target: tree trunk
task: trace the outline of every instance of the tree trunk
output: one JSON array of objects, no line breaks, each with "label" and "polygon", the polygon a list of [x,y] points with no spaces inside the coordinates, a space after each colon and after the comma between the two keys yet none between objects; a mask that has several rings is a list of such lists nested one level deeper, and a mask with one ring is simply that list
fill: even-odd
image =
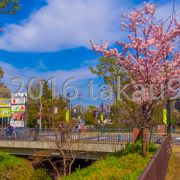
[{"label": "tree trunk", "polygon": [[146,153],[146,129],[145,124],[142,129],[142,154],[145,155]]},{"label": "tree trunk", "polygon": [[69,176],[71,174],[72,164],[74,163],[75,159],[76,158],[73,158],[70,163],[69,168]]},{"label": "tree trunk", "polygon": [[142,154],[145,155],[146,153],[146,143],[147,145],[146,135],[147,121],[147,114],[148,114],[146,110],[146,104],[142,106],[143,117],[143,121],[142,134]]},{"label": "tree trunk", "polygon": [[64,178],[66,175],[66,157],[63,157],[63,162],[64,170],[63,174],[64,172]]}]

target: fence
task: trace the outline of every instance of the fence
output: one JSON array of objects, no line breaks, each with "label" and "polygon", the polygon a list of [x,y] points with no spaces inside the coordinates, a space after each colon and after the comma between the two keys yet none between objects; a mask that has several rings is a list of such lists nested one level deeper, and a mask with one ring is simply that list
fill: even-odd
[{"label": "fence", "polygon": [[24,129],[18,128],[10,132],[6,130],[1,130],[0,135],[0,140],[8,140],[35,141],[54,141],[58,140],[59,141],[63,141],[68,138],[71,142],[75,142],[80,141],[88,143],[94,143],[111,144],[109,143],[116,144],[126,144],[129,142],[133,142],[133,135],[132,130],[124,129],[86,129],[76,132],[72,132],[67,130],[65,131],[61,131],[57,129],[30,129],[26,128]]},{"label": "fence", "polygon": [[161,145],[156,153],[153,157],[150,162],[145,169],[139,179],[140,180],[165,180],[166,175],[168,168],[168,166],[171,154],[172,148],[172,142],[171,135],[168,135],[164,142]]},{"label": "fence", "polygon": [[[41,129],[41,130],[37,128],[32,129],[26,128],[16,128],[13,130],[9,130],[1,129],[0,132],[0,140],[5,140],[36,141],[54,141],[58,140],[59,141],[63,141],[68,138],[71,142],[75,142],[80,141],[88,143],[92,143],[113,144],[121,144],[125,145],[128,143],[132,143],[133,141],[133,133],[132,129],[102,129],[98,128],[94,129],[84,129],[80,131],[75,132],[74,130],[73,132],[66,130],[67,131],[62,131],[58,129]],[[152,141],[158,144],[160,144],[163,140],[163,135],[161,134],[152,134]],[[150,138],[150,135],[147,136]]]}]

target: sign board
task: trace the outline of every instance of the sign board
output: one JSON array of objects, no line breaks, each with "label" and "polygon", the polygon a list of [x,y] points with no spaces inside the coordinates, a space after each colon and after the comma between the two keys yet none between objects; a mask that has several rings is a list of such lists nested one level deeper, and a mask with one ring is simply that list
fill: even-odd
[{"label": "sign board", "polygon": [[168,126],[167,117],[167,109],[163,109],[163,121],[166,126]]},{"label": "sign board", "polygon": [[15,98],[15,99],[18,98],[16,99],[21,98],[25,98],[26,100],[27,96],[27,93],[11,93],[11,97],[12,99]]},{"label": "sign board", "polygon": [[103,123],[104,121],[103,114],[102,112],[100,118]]},{"label": "sign board", "polygon": [[66,122],[69,123],[69,109],[67,109],[66,112]]},{"label": "sign board", "polygon": [[0,117],[11,117],[11,108],[0,108]]},{"label": "sign board", "polygon": [[14,105],[11,107],[11,111],[14,112],[25,112],[25,105]]},{"label": "sign board", "polygon": [[40,119],[37,119],[37,123],[40,124]]},{"label": "sign board", "polygon": [[24,98],[15,98],[11,99],[11,104],[14,105],[22,105],[20,104],[24,105],[26,103],[26,99]]},{"label": "sign board", "polygon": [[11,104],[14,105],[25,105],[27,98],[27,93],[12,93],[11,96]]},{"label": "sign board", "polygon": [[0,107],[11,107],[11,99],[9,98],[0,98]]},{"label": "sign board", "polygon": [[24,127],[24,121],[10,121],[10,125],[15,128],[16,127]]},{"label": "sign board", "polygon": [[11,115],[11,120],[14,121],[24,121],[25,119],[25,112],[12,112]]}]

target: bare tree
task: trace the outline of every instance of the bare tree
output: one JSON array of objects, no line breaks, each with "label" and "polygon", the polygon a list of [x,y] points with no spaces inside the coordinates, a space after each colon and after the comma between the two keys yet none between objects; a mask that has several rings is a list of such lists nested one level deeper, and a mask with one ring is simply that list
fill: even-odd
[{"label": "bare tree", "polygon": [[[75,160],[79,155],[84,153],[85,146],[85,142],[86,141],[81,138],[82,137],[80,133],[74,133],[72,124],[66,124],[56,128],[52,129],[51,133],[54,133],[53,138],[55,145],[56,149],[51,150],[47,150],[35,151],[36,155],[32,156],[31,155],[32,162],[33,164],[37,164],[43,162],[43,161],[47,161],[50,163],[57,175],[57,179],[60,179],[63,174],[64,178],[67,174],[71,174],[72,170],[72,166]],[[53,156],[54,156],[58,157],[63,160],[60,160],[54,162],[53,160]],[[58,163],[62,163],[63,167],[62,169],[58,167]]]}]

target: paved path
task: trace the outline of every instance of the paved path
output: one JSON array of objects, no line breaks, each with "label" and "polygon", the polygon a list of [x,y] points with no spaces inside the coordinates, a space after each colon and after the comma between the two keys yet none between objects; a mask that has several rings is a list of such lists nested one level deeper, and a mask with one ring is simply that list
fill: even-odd
[{"label": "paved path", "polygon": [[179,147],[179,151],[177,152],[178,151],[173,151],[175,152],[176,162],[176,167],[174,180],[180,180],[180,145]]},{"label": "paved path", "polygon": [[173,178],[172,180],[180,180],[180,133],[178,136],[174,137],[172,137],[172,143],[173,141],[172,148],[173,146],[173,151],[175,155],[176,160],[174,161],[176,161],[175,164],[175,168]]}]

